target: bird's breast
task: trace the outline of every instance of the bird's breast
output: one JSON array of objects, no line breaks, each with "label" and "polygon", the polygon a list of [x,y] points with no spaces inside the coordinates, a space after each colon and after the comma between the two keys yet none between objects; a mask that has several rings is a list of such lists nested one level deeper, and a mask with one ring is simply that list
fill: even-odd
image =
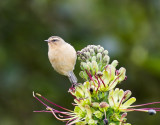
[{"label": "bird's breast", "polygon": [[70,71],[73,71],[75,64],[77,56],[76,57],[76,52],[72,46],[68,44],[67,45],[52,49],[49,49],[48,56],[51,63],[54,69],[58,72],[63,75],[68,75],[69,70]]}]

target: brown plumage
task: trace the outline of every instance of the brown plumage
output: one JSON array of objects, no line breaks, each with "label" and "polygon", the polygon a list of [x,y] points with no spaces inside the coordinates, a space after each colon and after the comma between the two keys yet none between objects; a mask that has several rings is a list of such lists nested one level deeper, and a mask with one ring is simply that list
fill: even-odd
[{"label": "brown plumage", "polygon": [[48,40],[44,40],[48,42],[48,55],[50,62],[51,63],[53,68],[59,73],[63,75],[68,76],[71,82],[71,83],[75,84],[77,83],[77,79],[74,74],[73,72],[77,57],[75,49],[69,44],[67,43],[61,38],[57,36],[50,36]]}]

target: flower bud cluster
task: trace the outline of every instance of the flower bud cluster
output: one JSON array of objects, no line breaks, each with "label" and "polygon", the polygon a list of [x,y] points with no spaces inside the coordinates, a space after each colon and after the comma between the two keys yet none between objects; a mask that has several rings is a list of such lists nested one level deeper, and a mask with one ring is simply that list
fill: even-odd
[{"label": "flower bud cluster", "polygon": [[83,71],[80,72],[80,76],[86,80],[88,80],[88,74],[87,76],[86,71],[90,72],[92,76],[93,75],[95,75],[95,73],[99,72],[97,71],[102,71],[107,64],[109,63],[110,57],[108,56],[108,52],[107,50],[103,50],[105,49],[99,45],[97,46],[93,45],[89,45],[83,49],[82,50],[77,52],[78,58],[81,62],[80,66]]}]

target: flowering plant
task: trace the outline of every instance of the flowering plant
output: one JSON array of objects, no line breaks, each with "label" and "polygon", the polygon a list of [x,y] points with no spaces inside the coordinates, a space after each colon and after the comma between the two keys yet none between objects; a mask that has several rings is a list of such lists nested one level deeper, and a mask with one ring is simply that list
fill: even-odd
[{"label": "flowering plant", "polygon": [[[33,112],[48,112],[53,114],[57,119],[62,121],[66,121],[66,125],[70,125],[74,124],[79,125],[132,125],[129,123],[127,123],[127,112],[136,111],[147,112],[151,115],[156,114],[156,111],[160,111],[160,108],[136,108],[139,107],[159,103],[159,102],[155,102],[137,105],[131,105],[136,101],[136,97],[131,97],[131,91],[127,90],[125,91],[115,87],[119,84],[124,80],[126,80],[126,69],[122,67],[118,70],[115,69],[118,64],[118,60],[114,60],[110,65],[109,62],[110,58],[108,55],[108,51],[99,45],[97,46],[93,45],[89,45],[82,50],[77,52],[79,62],[81,62],[80,65],[82,71],[80,71],[80,77],[84,79],[85,81],[83,84],[79,83],[77,85],[73,86],[69,89],[70,94],[74,96],[74,101],[73,105],[75,106],[73,111],[60,106],[50,101],[38,93],[34,94],[33,92],[33,96],[46,107],[46,110],[38,111]],[[49,106],[41,100],[41,99],[62,109],[63,111],[57,110]]]}]

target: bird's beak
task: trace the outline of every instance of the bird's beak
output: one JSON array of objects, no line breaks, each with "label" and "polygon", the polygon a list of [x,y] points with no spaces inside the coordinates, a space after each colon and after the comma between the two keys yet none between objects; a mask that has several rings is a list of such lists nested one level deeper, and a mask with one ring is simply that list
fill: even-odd
[{"label": "bird's beak", "polygon": [[45,40],[43,41],[49,42],[49,40]]}]

